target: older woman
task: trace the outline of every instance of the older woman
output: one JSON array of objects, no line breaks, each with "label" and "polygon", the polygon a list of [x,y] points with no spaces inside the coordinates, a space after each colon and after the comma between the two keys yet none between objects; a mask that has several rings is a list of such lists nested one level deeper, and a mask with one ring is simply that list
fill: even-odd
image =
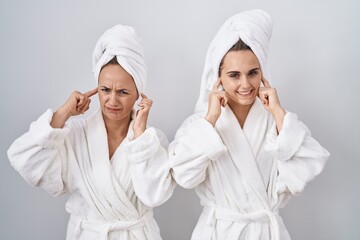
[{"label": "older woman", "polygon": [[170,144],[169,152],[173,167],[173,176],[178,184],[186,188],[195,188],[203,206],[203,211],[192,235],[192,240],[237,239],[291,239],[278,212],[287,202],[291,196],[300,194],[307,183],[321,172],[330,154],[312,138],[308,129],[297,117],[294,113],[286,112],[281,105],[276,90],[272,88],[267,80],[266,57],[272,29],[271,17],[263,10],[251,10],[237,14],[225,22],[211,43],[207,54],[200,92],[195,114],[188,118],[176,133],[174,142]]},{"label": "older woman", "polygon": [[[64,105],[54,112],[49,109],[37,120],[31,124],[29,131],[15,141],[7,152],[12,165],[29,184],[41,187],[56,196],[66,193],[71,194],[65,209],[71,214],[68,226],[67,239],[161,239],[158,227],[154,219],[151,207],[162,204],[171,196],[175,185],[169,173],[168,157],[165,149],[167,141],[164,135],[153,127],[147,128],[147,121],[152,102],[143,93],[146,80],[146,66],[143,60],[143,50],[134,29],[128,26],[116,25],[104,33],[97,42],[93,55],[93,69],[98,87],[85,93],[74,91]],[[101,108],[86,119],[77,118],[69,120],[69,118],[85,112],[89,109],[90,97],[98,93]],[[138,98],[142,99],[136,104]]]}]

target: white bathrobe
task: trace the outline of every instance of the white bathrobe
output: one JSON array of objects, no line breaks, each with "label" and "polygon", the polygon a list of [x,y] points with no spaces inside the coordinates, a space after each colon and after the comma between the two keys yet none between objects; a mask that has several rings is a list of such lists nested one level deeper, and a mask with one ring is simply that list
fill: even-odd
[{"label": "white bathrobe", "polygon": [[279,214],[279,209],[285,205],[291,196],[300,194],[304,189],[305,185],[321,172],[330,154],[317,141],[312,138],[308,129],[293,113],[287,112],[284,121],[282,129],[278,136],[275,122],[270,113],[264,109],[260,100],[256,98],[242,130],[230,107],[222,108],[222,112],[214,128],[204,117],[206,113],[197,113],[188,118],[177,132],[174,140],[169,147],[170,160],[173,167],[173,176],[179,185],[186,188],[195,188],[204,208],[192,236],[192,240],[228,240],[249,239],[253,240],[280,239],[284,240],[291,239]]},{"label": "white bathrobe", "polygon": [[32,123],[29,131],[15,141],[8,150],[8,154],[11,164],[29,184],[43,188],[53,195],[57,196],[68,192],[70,196],[65,209],[71,214],[67,232],[67,240],[99,240],[111,239],[142,240],[157,240],[161,239],[158,227],[153,217],[152,207],[159,205],[164,202],[172,195],[174,184],[169,173],[168,155],[163,145],[167,143],[165,135],[151,127],[135,140],[130,140],[133,134],[131,122],[127,136],[117,149],[110,160],[107,141],[107,135],[101,111],[97,111],[87,119],[77,119],[69,120],[63,129],[55,129],[49,126],[54,112],[48,110],[36,121]]}]

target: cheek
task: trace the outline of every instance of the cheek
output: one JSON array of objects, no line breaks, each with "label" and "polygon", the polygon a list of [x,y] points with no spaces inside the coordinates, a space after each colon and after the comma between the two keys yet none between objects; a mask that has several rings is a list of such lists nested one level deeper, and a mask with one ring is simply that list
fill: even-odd
[{"label": "cheek", "polygon": [[110,97],[111,99],[111,94],[102,92],[101,93],[100,92],[98,96],[99,98],[99,102],[103,104],[104,104],[109,101]]},{"label": "cheek", "polygon": [[261,76],[257,76],[255,77],[251,80],[251,84],[254,88],[259,89],[261,82]]},{"label": "cheek", "polygon": [[239,86],[239,82],[237,81],[232,80],[232,79],[231,79],[226,78],[222,79],[222,84],[224,88],[227,92],[231,92],[237,90]]},{"label": "cheek", "polygon": [[131,110],[133,107],[135,103],[136,99],[137,98],[131,97],[126,97],[128,98],[123,98],[122,101],[121,100],[123,106],[127,109]]}]

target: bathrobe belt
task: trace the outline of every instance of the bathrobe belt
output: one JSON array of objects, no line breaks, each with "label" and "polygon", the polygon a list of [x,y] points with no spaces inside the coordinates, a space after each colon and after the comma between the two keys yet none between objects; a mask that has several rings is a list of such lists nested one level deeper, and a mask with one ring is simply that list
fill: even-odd
[{"label": "bathrobe belt", "polygon": [[81,232],[81,229],[93,232],[99,233],[100,235],[99,240],[107,240],[108,238],[109,233],[112,232],[128,230],[139,228],[141,228],[145,226],[147,220],[152,218],[153,216],[153,212],[152,210],[148,210],[142,217],[138,219],[125,221],[109,222],[100,222],[90,221],[83,219],[80,220],[80,224],[79,229]]},{"label": "bathrobe belt", "polygon": [[273,211],[264,209],[260,209],[256,211],[247,213],[240,213],[233,210],[223,208],[219,208],[205,205],[202,212],[208,215],[207,222],[208,226],[212,224],[212,219],[214,218],[218,220],[247,223],[258,222],[269,223],[270,229],[271,239],[276,240],[280,240],[279,227],[277,217],[279,215],[278,211]]}]

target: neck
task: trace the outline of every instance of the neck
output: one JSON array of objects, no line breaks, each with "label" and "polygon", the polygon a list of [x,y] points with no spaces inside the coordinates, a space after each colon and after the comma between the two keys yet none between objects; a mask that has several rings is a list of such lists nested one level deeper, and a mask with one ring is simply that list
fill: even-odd
[{"label": "neck", "polygon": [[103,116],[105,125],[107,132],[108,138],[124,138],[127,134],[131,119],[131,118],[130,114],[129,117],[127,117],[121,120],[112,120],[105,117],[107,116]]},{"label": "neck", "polygon": [[250,105],[243,105],[233,102],[229,102],[228,104],[230,108],[233,112],[237,119],[241,127],[242,128],[243,128],[245,121],[251,108],[253,104],[253,103]]}]

